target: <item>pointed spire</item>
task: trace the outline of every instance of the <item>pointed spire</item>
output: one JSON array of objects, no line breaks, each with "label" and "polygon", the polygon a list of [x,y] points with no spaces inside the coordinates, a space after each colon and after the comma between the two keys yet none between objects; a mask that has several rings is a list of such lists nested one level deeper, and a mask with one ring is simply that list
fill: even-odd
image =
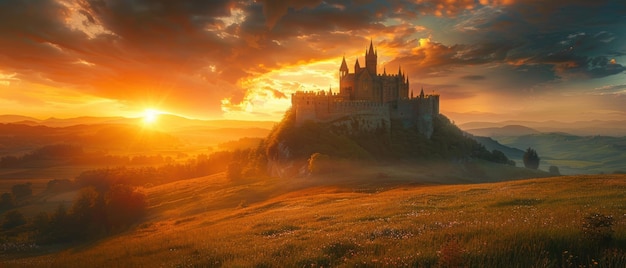
[{"label": "pointed spire", "polygon": [[422,86],[420,94],[420,98],[424,98],[424,93],[423,86]]},{"label": "pointed spire", "polygon": [[355,64],[355,73],[360,69],[360,65],[358,59],[358,57]]},{"label": "pointed spire", "polygon": [[398,73],[399,76],[402,75],[401,66],[399,66]]},{"label": "pointed spire", "polygon": [[345,55],[344,54],[340,68],[340,71],[346,71],[347,73],[348,69],[347,64],[345,59]]},{"label": "pointed spire", "polygon": [[365,53],[367,54],[374,55],[377,53],[374,50],[373,46],[373,42],[371,38],[370,40],[369,53]]},{"label": "pointed spire", "polygon": [[386,65],[384,68],[383,75],[386,75]]},{"label": "pointed spire", "polygon": [[330,84],[329,87],[329,91],[328,92],[329,96],[332,96],[332,89]]},{"label": "pointed spire", "polygon": [[413,99],[414,97],[414,93],[412,89],[411,92],[410,98]]}]

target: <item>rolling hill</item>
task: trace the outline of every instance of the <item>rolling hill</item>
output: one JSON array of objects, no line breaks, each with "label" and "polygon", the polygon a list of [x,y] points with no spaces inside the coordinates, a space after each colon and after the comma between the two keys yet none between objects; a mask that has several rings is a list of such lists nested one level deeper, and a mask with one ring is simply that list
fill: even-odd
[{"label": "rolling hill", "polygon": [[538,134],[497,138],[498,142],[510,147],[524,149],[530,147],[534,148],[542,159],[540,168],[546,170],[549,165],[554,165],[559,167],[562,173],[567,174],[578,174],[585,173],[589,174],[621,172],[626,171],[626,137],[590,136],[579,136],[563,133],[542,133]]},{"label": "rolling hill", "polygon": [[528,135],[541,133],[534,129],[520,125],[506,125],[508,126],[486,128],[470,129],[464,130],[469,133],[477,136],[490,137],[515,136]]},{"label": "rolling hill", "polygon": [[[0,259],[2,267],[38,267],[43,266],[66,267],[107,266],[188,267],[296,267],[327,266],[394,267],[403,266],[426,267],[507,267],[513,264],[525,267],[591,266],[594,262],[603,267],[625,267],[626,255],[622,250],[626,245],[626,216],[623,205],[626,175],[561,177],[493,183],[457,185],[434,185],[417,180],[394,180],[384,183],[375,178],[357,178],[277,179],[230,182],[222,173],[218,175],[176,182],[147,189],[150,207],[146,220],[128,231],[112,237],[82,245],[31,247],[15,252],[5,250]],[[612,241],[600,248],[581,229],[587,216],[596,214],[613,215]]]},{"label": "rolling hill", "polygon": [[[626,136],[626,120],[604,120],[583,121],[571,122],[549,121],[538,122],[536,121],[522,121],[508,120],[510,121],[496,122],[472,122],[464,123],[459,125],[460,128],[467,131],[472,130],[472,132],[483,132],[495,129],[497,134],[499,128],[507,128],[507,126],[523,126],[541,132],[562,132],[582,136],[598,135],[619,137]],[[522,135],[533,134],[522,131],[521,133],[515,135]]]}]

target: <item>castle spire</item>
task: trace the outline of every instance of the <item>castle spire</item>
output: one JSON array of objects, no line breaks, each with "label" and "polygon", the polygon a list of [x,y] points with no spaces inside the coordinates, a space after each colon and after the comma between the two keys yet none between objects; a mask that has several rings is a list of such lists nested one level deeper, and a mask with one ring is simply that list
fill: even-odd
[{"label": "castle spire", "polygon": [[358,72],[360,68],[360,63],[359,65],[358,57],[355,64],[355,73],[356,73]]},{"label": "castle spire", "polygon": [[411,92],[410,98],[413,99],[414,97],[414,93],[412,89]]},{"label": "castle spire", "polygon": [[399,77],[400,76],[402,75],[401,66],[399,66],[398,73]]},{"label": "castle spire", "polygon": [[384,67],[384,70],[383,75],[386,75],[386,67]]},{"label": "castle spire", "polygon": [[341,77],[343,77],[347,75],[349,71],[347,65],[345,58],[345,54],[344,56],[339,70],[340,72]]},{"label": "castle spire", "polygon": [[365,60],[365,66],[370,74],[375,75],[377,74],[377,55],[373,47],[373,40],[370,40],[370,44],[369,49],[366,49]]},{"label": "castle spire", "polygon": [[420,98],[424,98],[424,93],[423,86],[422,86],[420,94]]},{"label": "castle spire", "polygon": [[365,54],[372,55],[376,55],[376,51],[375,53],[373,46],[373,42],[371,38],[370,41],[369,52]]}]

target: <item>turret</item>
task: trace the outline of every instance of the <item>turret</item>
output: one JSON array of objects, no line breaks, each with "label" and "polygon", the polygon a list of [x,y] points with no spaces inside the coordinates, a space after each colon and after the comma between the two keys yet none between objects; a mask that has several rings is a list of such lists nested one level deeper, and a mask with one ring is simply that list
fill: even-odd
[{"label": "turret", "polygon": [[425,95],[424,96],[424,91],[422,86],[420,94],[420,98],[422,98],[423,99]]},{"label": "turret", "polygon": [[376,75],[377,71],[377,54],[374,49],[373,46],[372,39],[370,42],[369,51],[366,51],[365,57],[366,63],[366,67],[369,73],[373,75]]},{"label": "turret", "polygon": [[344,56],[339,70],[340,72],[340,76],[341,78],[345,77],[348,73],[349,72],[345,58],[345,56]]},{"label": "turret", "polygon": [[360,68],[361,68],[359,62],[357,57],[357,59],[355,65],[355,74],[359,72]]}]

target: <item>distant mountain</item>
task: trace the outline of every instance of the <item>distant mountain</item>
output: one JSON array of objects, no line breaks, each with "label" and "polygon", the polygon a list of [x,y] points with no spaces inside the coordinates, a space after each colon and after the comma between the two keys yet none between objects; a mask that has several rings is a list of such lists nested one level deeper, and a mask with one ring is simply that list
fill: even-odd
[{"label": "distant mountain", "polygon": [[[539,122],[529,121],[513,121],[491,122],[470,122],[458,125],[460,128],[469,132],[470,130],[474,131],[478,129],[501,128],[512,125],[523,126],[541,132],[562,132],[582,136],[594,135],[613,136],[619,137],[626,136],[626,120],[609,120],[605,121],[601,120],[594,120],[592,121],[582,121],[570,122],[548,121]],[[514,136],[530,134],[528,133],[522,133]]]},{"label": "distant mountain", "polygon": [[108,124],[92,125],[77,125],[66,127],[52,127],[41,125],[33,126],[21,124],[6,124],[0,123],[0,156],[7,155],[18,155],[46,145],[63,144],[69,144],[81,146],[88,150],[103,150],[107,151],[111,150],[126,151],[130,150],[163,149],[168,149],[182,145],[178,138],[166,133],[154,130],[146,130],[134,125]]},{"label": "distant mountain", "polygon": [[[271,129],[278,122],[270,121],[224,120],[207,120],[193,119],[171,114],[162,114],[158,116],[157,124],[164,131],[175,131],[186,128],[238,128],[242,129],[247,128],[252,128]],[[0,123],[11,123],[29,125],[41,125],[51,127],[66,127],[78,125],[89,125],[118,124],[139,125],[143,124],[143,118],[111,117],[92,117],[88,116],[69,118],[50,118],[43,120],[25,116],[15,115],[0,115]]]},{"label": "distant mountain", "polygon": [[16,115],[0,115],[0,123],[9,123],[28,122],[33,122],[37,123],[41,121],[41,120],[34,118],[26,116]]},{"label": "distant mountain", "polygon": [[470,129],[464,130],[473,135],[487,137],[517,136],[524,135],[536,134],[541,133],[534,129],[520,125],[506,125],[508,126],[500,127],[480,128],[474,129]]},{"label": "distant mountain", "polygon": [[121,117],[83,117],[67,118],[61,119],[52,117],[44,120],[40,121],[40,124],[51,127],[65,127],[77,125],[85,125],[108,124],[124,124],[135,123],[137,119],[132,119]]}]

